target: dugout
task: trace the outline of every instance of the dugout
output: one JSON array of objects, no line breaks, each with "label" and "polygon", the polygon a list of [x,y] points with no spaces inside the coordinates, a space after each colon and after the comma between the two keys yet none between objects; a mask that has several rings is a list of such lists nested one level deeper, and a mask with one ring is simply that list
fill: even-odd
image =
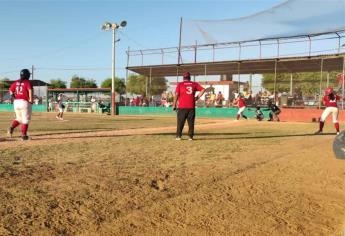
[{"label": "dugout", "polygon": [[[48,106],[46,110],[51,111],[55,110],[57,98],[59,94],[64,94],[64,103],[66,107],[66,112],[85,112],[90,113],[94,112],[99,113],[109,112],[110,108],[111,96],[111,88],[56,88],[54,89],[49,87],[48,92],[48,101],[47,99]],[[95,100],[90,100],[92,96]]]}]

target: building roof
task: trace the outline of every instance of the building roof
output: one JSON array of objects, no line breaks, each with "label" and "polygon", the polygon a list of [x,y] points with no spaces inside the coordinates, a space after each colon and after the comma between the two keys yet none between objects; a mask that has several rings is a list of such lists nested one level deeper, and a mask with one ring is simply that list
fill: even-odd
[{"label": "building roof", "polygon": [[188,63],[179,65],[177,64],[155,65],[145,66],[138,66],[128,67],[129,70],[142,75],[155,77],[162,76],[181,76],[185,71],[189,71],[193,75],[211,75],[234,74],[258,74],[275,73],[275,63],[277,63],[277,73],[311,72],[317,72],[321,71],[321,63],[323,71],[342,71],[345,57],[345,53],[341,53],[339,54],[331,54],[319,56],[288,57],[283,58],[263,59],[232,61],[206,62],[204,63]]},{"label": "building roof", "polygon": [[51,92],[62,92],[60,93],[67,92],[110,92],[111,90],[111,88],[54,88],[56,89],[49,88],[48,91]]},{"label": "building roof", "polygon": [[[204,85],[235,85],[237,86],[239,82],[241,85],[245,85],[249,83],[248,82],[244,82],[232,81],[198,81],[199,84]],[[171,82],[168,84],[172,85],[176,85],[178,83],[176,82]]]}]

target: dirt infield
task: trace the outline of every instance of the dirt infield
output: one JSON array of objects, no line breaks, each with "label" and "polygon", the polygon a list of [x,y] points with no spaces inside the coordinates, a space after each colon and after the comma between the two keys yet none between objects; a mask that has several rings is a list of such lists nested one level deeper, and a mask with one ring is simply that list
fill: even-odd
[{"label": "dirt infield", "polygon": [[[174,141],[175,126],[172,122],[169,126],[102,131],[80,132],[48,135],[36,133],[29,142],[8,141],[0,143],[0,235],[341,235],[345,227],[345,162],[334,158],[331,147],[334,134],[318,136],[311,135],[315,128],[315,124],[292,123],[276,123],[248,121],[237,122],[222,120],[198,125],[196,141]],[[331,126],[326,126],[326,132],[333,131]]]}]

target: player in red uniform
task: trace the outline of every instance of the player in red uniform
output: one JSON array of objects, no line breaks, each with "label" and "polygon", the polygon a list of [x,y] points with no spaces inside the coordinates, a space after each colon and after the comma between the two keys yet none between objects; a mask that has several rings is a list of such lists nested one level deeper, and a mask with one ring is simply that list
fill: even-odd
[{"label": "player in red uniform", "polygon": [[245,101],[242,95],[240,94],[235,94],[235,98],[234,103],[235,106],[238,106],[239,109],[237,115],[236,119],[239,120],[241,116],[242,117],[245,119],[247,119],[247,117],[243,114],[246,107]]},{"label": "player in red uniform", "polygon": [[11,95],[14,99],[14,107],[16,118],[12,123],[8,130],[8,134],[12,137],[13,132],[15,128],[21,124],[22,140],[28,140],[27,132],[29,123],[31,117],[33,98],[33,91],[32,86],[29,80],[30,76],[30,72],[27,68],[20,71],[20,79],[16,81],[10,86],[9,90]]},{"label": "player in red uniform", "polygon": [[[177,125],[176,140],[181,140],[182,132],[186,120],[187,120],[189,128],[188,134],[189,140],[193,140],[194,133],[195,113],[195,102],[204,94],[205,90],[199,83],[193,82],[191,81],[191,77],[189,72],[185,72],[183,75],[183,82],[178,83],[176,89],[173,105],[173,110],[176,110],[177,106],[177,100],[178,102],[177,121]],[[195,97],[196,91],[199,91],[198,95]]]},{"label": "player in red uniform", "polygon": [[330,87],[325,90],[325,94],[323,98],[323,103],[326,107],[321,116],[319,126],[319,130],[314,134],[322,134],[324,125],[324,123],[329,114],[333,113],[332,114],[333,122],[336,129],[337,134],[339,134],[339,123],[337,119],[338,117],[339,110],[337,106],[337,101],[341,100],[340,99],[340,96],[336,95],[333,90],[334,89]]}]

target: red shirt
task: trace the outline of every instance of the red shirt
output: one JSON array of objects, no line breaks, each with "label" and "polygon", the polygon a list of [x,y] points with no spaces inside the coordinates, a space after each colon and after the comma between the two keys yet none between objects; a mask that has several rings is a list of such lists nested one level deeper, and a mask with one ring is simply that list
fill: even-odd
[{"label": "red shirt", "polygon": [[13,95],[14,93],[15,99],[22,99],[28,101],[29,101],[29,90],[32,90],[32,86],[29,80],[23,80],[21,83],[20,80],[16,80],[18,81],[13,82],[9,89],[9,90]]},{"label": "red shirt", "polygon": [[329,95],[325,95],[323,98],[323,104],[327,107],[337,107],[337,101],[341,100],[340,99],[340,96],[336,95],[334,95],[335,99],[331,100],[330,99]]},{"label": "red shirt", "polygon": [[238,107],[241,108],[246,106],[244,99],[241,97],[238,99]]},{"label": "red shirt", "polygon": [[188,109],[195,108],[195,93],[198,91],[202,91],[204,88],[198,83],[190,81],[185,81],[178,83],[176,89],[176,93],[179,97],[179,103],[178,108],[186,108]]}]

